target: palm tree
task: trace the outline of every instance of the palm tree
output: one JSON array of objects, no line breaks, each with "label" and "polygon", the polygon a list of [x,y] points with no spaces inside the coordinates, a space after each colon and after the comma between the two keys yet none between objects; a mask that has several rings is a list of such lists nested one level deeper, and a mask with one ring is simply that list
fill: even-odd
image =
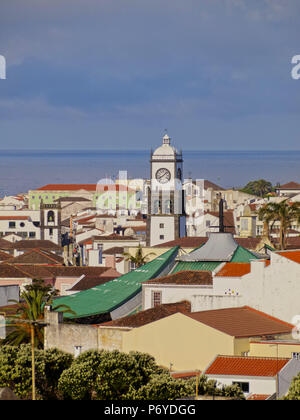
[{"label": "palm tree", "polygon": [[153,253],[149,253],[145,255],[143,255],[143,251],[141,246],[140,244],[136,252],[135,256],[132,256],[132,255],[128,253],[126,253],[122,254],[126,257],[127,257],[126,261],[130,261],[131,263],[135,264],[135,267],[138,268],[147,263],[150,257],[156,255]]},{"label": "palm tree", "polygon": [[281,250],[286,249],[287,236],[288,230],[292,226],[292,222],[300,223],[300,202],[291,203],[286,199],[279,203],[269,203],[263,206],[259,211],[259,219],[264,221],[264,226],[269,234],[269,226],[272,221],[272,227],[276,221],[280,222],[280,232],[279,245]]},{"label": "palm tree", "polygon": [[261,180],[252,181],[247,184],[241,191],[245,191],[244,192],[262,197],[266,196],[267,194],[273,191],[273,188],[272,183],[263,179],[259,179]]},{"label": "palm tree", "polygon": [[[52,303],[54,298],[58,295],[58,290],[53,289],[51,285],[45,285],[43,281],[34,279],[31,285],[26,286],[20,296],[20,302],[14,300],[10,300],[17,305],[16,315],[10,317],[13,330],[6,338],[3,343],[17,346],[23,343],[30,343],[31,337],[31,326],[32,322],[37,321],[34,325],[35,346],[39,348],[43,347],[44,338],[43,327],[37,324],[44,319],[44,306]],[[70,308],[65,305],[60,305],[55,309],[62,309],[62,312],[69,312],[73,313]]]}]

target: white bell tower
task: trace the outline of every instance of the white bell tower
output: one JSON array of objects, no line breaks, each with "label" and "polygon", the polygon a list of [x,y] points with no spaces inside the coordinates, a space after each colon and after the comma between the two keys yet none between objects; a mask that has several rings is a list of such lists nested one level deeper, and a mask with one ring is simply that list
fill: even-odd
[{"label": "white bell tower", "polygon": [[174,240],[181,237],[186,236],[186,224],[184,206],[184,192],[182,187],[183,179],[183,163],[182,152],[178,153],[176,149],[171,146],[171,140],[167,133],[163,138],[162,145],[153,152],[151,152],[151,183],[148,192],[147,240],[147,246],[153,246]]}]

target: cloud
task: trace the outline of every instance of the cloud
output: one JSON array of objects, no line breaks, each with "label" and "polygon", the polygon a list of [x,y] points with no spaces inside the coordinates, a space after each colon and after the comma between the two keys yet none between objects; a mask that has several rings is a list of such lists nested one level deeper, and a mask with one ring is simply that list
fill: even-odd
[{"label": "cloud", "polygon": [[[109,124],[125,124],[129,132],[139,119],[145,130],[158,125],[172,125],[185,119],[189,121],[189,129],[197,131],[201,122],[208,120],[221,124],[234,121],[239,128],[247,118],[273,117],[275,126],[289,115],[298,114],[300,106],[295,84],[290,77],[292,56],[298,53],[300,2],[296,0],[192,0],[185,2],[178,0],[59,0],[11,0],[1,5],[0,28],[0,51],[7,59],[7,80],[0,84],[0,117],[2,122],[7,119],[21,125],[20,120],[46,124],[46,120],[59,125],[64,133],[73,124]],[[233,144],[238,144],[239,138],[228,140]],[[57,145],[65,141],[57,135]],[[86,141],[93,145],[95,135]],[[187,141],[193,143],[193,135]]]}]

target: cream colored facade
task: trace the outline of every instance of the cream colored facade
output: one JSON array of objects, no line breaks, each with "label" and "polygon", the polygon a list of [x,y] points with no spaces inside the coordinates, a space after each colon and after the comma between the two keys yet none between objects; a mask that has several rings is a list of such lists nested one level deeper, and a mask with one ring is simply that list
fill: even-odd
[{"label": "cream colored facade", "polygon": [[137,351],[148,353],[155,357],[158,364],[175,371],[199,369],[204,370],[214,357],[218,354],[237,355],[241,355],[245,352],[249,351],[249,339],[237,339],[233,337],[208,326],[192,319],[187,316],[180,313],[175,314],[139,328],[135,328],[123,335],[123,344],[122,348],[124,352]]},{"label": "cream colored facade", "polygon": [[250,349],[249,356],[266,357],[292,358],[296,358],[299,353],[299,360],[300,358],[300,341],[292,340],[287,341],[281,340],[283,341],[268,341],[270,342],[262,341],[250,341]]},{"label": "cream colored facade", "polygon": [[[79,347],[82,351],[93,350],[118,350],[124,352],[136,351],[147,353],[153,356],[158,364],[174,371],[195,370],[203,371],[218,354],[239,356],[249,354],[251,338],[236,338],[206,325],[181,313],[176,313],[170,316],[137,328],[117,327],[106,325],[96,327],[89,325],[67,324],[61,323],[60,316],[57,312],[45,312],[45,318],[48,325],[45,330],[45,349],[57,348],[63,351],[75,354]],[[288,335],[281,338],[287,339]]]}]

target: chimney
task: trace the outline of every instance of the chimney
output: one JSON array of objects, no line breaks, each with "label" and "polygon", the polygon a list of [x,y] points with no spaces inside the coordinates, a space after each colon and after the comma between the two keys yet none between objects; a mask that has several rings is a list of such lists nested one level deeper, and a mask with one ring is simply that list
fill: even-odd
[{"label": "chimney", "polygon": [[105,266],[108,268],[113,268],[115,271],[116,267],[116,259],[115,255],[106,255],[105,258]]},{"label": "chimney", "polygon": [[51,326],[53,325],[57,325],[63,322],[63,312],[61,312],[53,311],[51,305],[46,305],[44,309],[44,315],[45,323],[50,325]]}]

